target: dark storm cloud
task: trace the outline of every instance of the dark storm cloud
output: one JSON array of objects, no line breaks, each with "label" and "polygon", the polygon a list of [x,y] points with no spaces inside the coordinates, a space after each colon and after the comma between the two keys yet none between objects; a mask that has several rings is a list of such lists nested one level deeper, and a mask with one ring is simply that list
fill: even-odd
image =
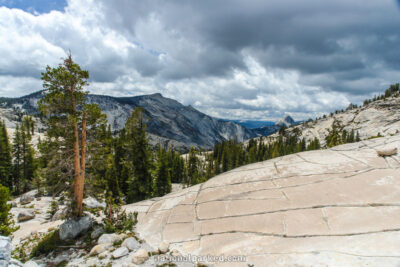
[{"label": "dark storm cloud", "polygon": [[[368,65],[379,63],[388,68],[399,69],[400,53],[398,47],[400,18],[398,9],[392,9],[397,4],[393,1],[347,1],[341,0],[332,2],[307,0],[303,1],[241,1],[237,0],[227,1],[204,0],[206,1],[148,1],[144,3],[140,1],[119,1],[119,5],[103,0],[104,10],[109,13],[114,12],[121,15],[110,19],[111,25],[123,27],[134,40],[137,34],[135,25],[140,21],[146,21],[152,16],[159,21],[166,32],[173,32],[178,39],[183,38],[199,44],[208,51],[193,51],[193,53],[184,55],[185,59],[176,59],[176,64],[163,73],[165,78],[179,79],[204,75],[224,75],[233,68],[243,68],[241,50],[246,49],[265,66],[297,70],[306,75],[322,73],[346,80],[354,80],[362,78],[359,74],[368,69]],[[351,74],[342,75],[343,71]]]},{"label": "dark storm cloud", "polygon": [[18,77],[26,77],[24,85],[32,79],[38,79],[38,74],[45,64],[54,64],[70,48],[77,60],[91,73],[92,91],[117,95],[159,92],[219,117],[265,119],[278,117],[289,112],[301,118],[344,107],[352,101],[358,102],[384,89],[389,84],[396,81],[400,72],[400,31],[400,11],[395,0],[346,0],[326,1],[304,0],[300,1],[256,0],[247,1],[239,0],[192,0],[188,1],[174,0],[137,0],[95,1],[69,0],[64,13],[54,12],[37,16],[27,15],[16,10],[0,9],[0,34],[5,37],[0,42],[0,76],[11,77],[13,81],[7,87],[17,84]]}]

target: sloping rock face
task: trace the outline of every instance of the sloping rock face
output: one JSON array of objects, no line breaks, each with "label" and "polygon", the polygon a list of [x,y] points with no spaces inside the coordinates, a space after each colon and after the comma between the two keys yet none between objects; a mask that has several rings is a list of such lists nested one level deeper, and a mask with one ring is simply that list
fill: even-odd
[{"label": "sloping rock face", "polygon": [[[359,133],[361,140],[367,139],[372,136],[390,136],[399,133],[400,127],[400,97],[390,97],[386,99],[373,102],[361,107],[336,114],[312,122],[308,122],[288,129],[289,132],[298,127],[301,133],[301,138],[305,138],[307,140],[311,140],[317,137],[322,145],[326,144],[325,138],[329,133],[334,122],[338,123],[342,128],[348,132],[352,130]],[[277,137],[277,135],[273,135],[272,137]]]},{"label": "sloping rock face", "polygon": [[203,183],[166,196],[137,203],[126,206],[127,211],[139,211],[138,233],[154,248],[164,241],[169,243],[171,249],[177,249],[184,254],[224,256],[245,256],[245,262],[213,262],[217,266],[246,266],[250,263],[259,266],[398,266],[400,261],[400,158],[398,154],[388,157],[378,157],[376,150],[389,147],[397,147],[400,143],[400,135],[334,147],[333,149],[304,152],[241,167],[218,176]]}]

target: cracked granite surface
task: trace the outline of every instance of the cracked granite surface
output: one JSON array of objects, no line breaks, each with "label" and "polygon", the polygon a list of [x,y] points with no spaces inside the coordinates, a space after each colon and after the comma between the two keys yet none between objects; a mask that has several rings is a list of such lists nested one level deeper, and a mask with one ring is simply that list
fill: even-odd
[{"label": "cracked granite surface", "polygon": [[294,264],[312,266],[399,266],[400,259],[400,157],[396,155],[384,158],[377,156],[376,149],[387,147],[399,147],[400,135],[342,145],[326,150],[303,152],[241,167],[212,178],[206,182],[163,197],[144,201],[125,206],[128,211],[139,211],[139,221],[136,229],[144,239],[155,247],[164,240],[185,254],[208,255],[246,255],[247,263],[219,263],[215,266],[247,266],[248,261],[257,266],[285,266]]}]

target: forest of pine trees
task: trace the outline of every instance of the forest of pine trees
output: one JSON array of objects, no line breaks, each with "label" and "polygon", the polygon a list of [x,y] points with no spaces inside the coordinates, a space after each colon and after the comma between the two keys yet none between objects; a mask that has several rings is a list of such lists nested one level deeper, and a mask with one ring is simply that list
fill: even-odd
[{"label": "forest of pine trees", "polygon": [[28,190],[31,183],[32,183],[37,167],[37,163],[34,150],[31,143],[34,132],[34,122],[30,116],[26,116],[16,127],[11,145],[4,122],[0,122],[0,183],[5,186],[14,194],[19,194]]},{"label": "forest of pine trees", "polygon": [[[211,152],[200,152],[193,148],[190,151],[187,163],[187,180],[182,181],[188,185],[193,185],[207,180],[214,176],[243,165],[262,161],[298,152],[321,149],[320,141],[316,137],[307,143],[305,139],[300,138],[300,133],[296,128],[292,133],[288,133],[283,125],[279,132],[279,136],[273,141],[266,141],[267,137],[261,137],[257,139],[250,139],[246,145],[239,142],[235,139],[216,144]],[[348,132],[335,123],[326,138],[327,146],[330,147],[342,144],[360,141],[359,134],[354,131]],[[204,157],[204,161],[199,159]]]},{"label": "forest of pine trees", "polygon": [[[278,138],[274,141],[267,142],[263,137],[256,139],[252,139],[246,144],[241,143],[234,139],[216,144],[211,152],[200,152],[193,148],[190,151],[187,163],[187,173],[188,179],[184,183],[191,185],[207,180],[214,176],[240,166],[290,154],[308,150],[320,149],[320,144],[318,139],[313,139],[307,146],[305,140],[299,138],[299,133],[295,131],[290,134],[286,132],[284,127],[282,127]],[[198,160],[203,157],[205,160]]]}]

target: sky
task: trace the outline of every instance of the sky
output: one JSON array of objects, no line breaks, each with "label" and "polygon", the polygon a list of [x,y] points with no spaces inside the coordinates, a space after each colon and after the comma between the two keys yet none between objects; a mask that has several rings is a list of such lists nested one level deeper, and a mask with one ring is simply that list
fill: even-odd
[{"label": "sky", "polygon": [[41,74],[47,65],[56,67],[70,49],[75,61],[91,74],[88,90],[92,93],[116,96],[127,96],[160,93],[217,118],[252,120],[275,120],[289,114],[297,120],[312,118],[339,109],[345,108],[351,103],[361,104],[364,99],[380,93],[390,85],[400,81],[400,0],[337,0],[333,1],[317,0],[186,0],[112,0],[0,0],[0,97],[17,97],[42,89]]}]

